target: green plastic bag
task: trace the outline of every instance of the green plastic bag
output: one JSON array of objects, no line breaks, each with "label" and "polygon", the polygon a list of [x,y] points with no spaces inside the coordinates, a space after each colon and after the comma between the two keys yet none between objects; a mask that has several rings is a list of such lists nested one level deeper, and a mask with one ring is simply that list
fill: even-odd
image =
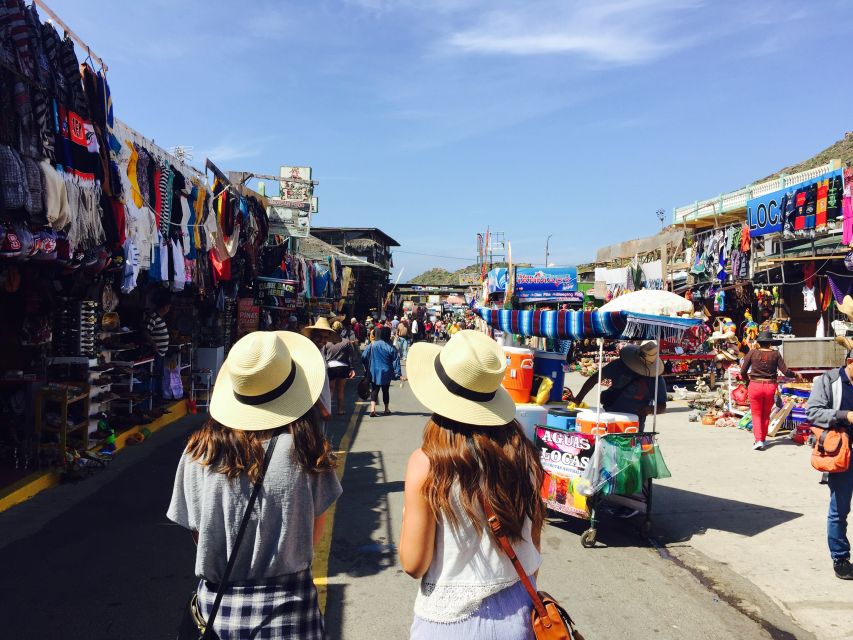
[{"label": "green plastic bag", "polygon": [[671,473],[667,466],[657,443],[652,443],[644,448],[642,452],[641,463],[643,481],[650,479],[661,479],[671,477]]}]

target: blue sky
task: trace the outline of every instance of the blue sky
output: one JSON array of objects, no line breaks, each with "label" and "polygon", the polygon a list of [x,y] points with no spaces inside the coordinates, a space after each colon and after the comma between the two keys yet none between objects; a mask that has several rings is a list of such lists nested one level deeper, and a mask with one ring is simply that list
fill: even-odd
[{"label": "blue sky", "polygon": [[315,225],[378,226],[402,244],[394,259],[405,280],[434,265],[453,269],[475,261],[475,235],[487,227],[507,233],[516,260],[543,263],[545,239],[551,233],[551,262],[570,265],[591,259],[600,246],[654,233],[659,225],[654,212],[734,189],[817,152],[853,129],[853,81],[850,74],[853,3],[847,0],[776,1],[676,0],[398,0],[284,1],[152,0],[131,3],[102,0],[50,0],[51,7],[107,62],[116,115],[163,146],[193,145],[196,167],[208,156],[224,169],[276,173],[280,164],[312,165],[321,206]]}]

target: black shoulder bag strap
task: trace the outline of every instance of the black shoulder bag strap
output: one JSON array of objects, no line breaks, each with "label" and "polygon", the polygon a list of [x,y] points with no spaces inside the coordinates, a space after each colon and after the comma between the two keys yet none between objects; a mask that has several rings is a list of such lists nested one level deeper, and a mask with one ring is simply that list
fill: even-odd
[{"label": "black shoulder bag strap", "polygon": [[258,477],[255,483],[242,519],[236,538],[217,592],[215,600],[208,618],[202,640],[207,640],[212,632],[214,621],[216,617],[237,557],[237,553],[241,545],[253,508],[258,496],[271,458],[275,447],[278,436],[276,435],[270,441],[267,447],[264,460]]}]

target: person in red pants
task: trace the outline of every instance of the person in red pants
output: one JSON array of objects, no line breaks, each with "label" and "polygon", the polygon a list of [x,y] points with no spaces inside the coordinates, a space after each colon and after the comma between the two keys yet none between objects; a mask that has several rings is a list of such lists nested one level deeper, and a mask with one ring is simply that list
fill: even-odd
[{"label": "person in red pants", "polygon": [[769,331],[761,331],[756,339],[758,347],[749,351],[746,355],[741,366],[741,376],[748,385],[749,396],[752,418],[754,441],[753,450],[764,450],[767,433],[777,387],[777,372],[781,371],[786,376],[802,380],[802,376],[790,370],[785,363],[781,355],[773,346],[779,344]]}]

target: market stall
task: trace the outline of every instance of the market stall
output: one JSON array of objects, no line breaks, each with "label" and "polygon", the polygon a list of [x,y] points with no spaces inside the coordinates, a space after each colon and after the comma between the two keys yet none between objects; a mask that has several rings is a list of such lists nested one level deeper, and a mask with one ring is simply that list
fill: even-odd
[{"label": "market stall", "polygon": [[[604,498],[643,512],[647,524],[650,518],[653,478],[667,475],[656,441],[656,398],[651,431],[644,431],[627,415],[610,415],[602,411],[600,397],[596,408],[581,412],[555,407],[546,411],[545,423],[533,424],[532,437],[541,454],[546,476],[542,492],[548,508],[571,516],[589,520],[589,527],[580,540],[586,548],[595,544],[598,523],[596,509]],[[699,318],[656,315],[625,310],[589,312],[493,310],[480,308],[477,313],[493,329],[522,336],[575,340],[595,338],[599,346],[599,391],[605,339],[660,340],[662,336],[673,339],[701,323]],[[505,386],[513,386],[522,375],[524,360],[516,364],[512,353],[508,353],[509,365]],[[658,377],[654,377],[657,392]]]}]

